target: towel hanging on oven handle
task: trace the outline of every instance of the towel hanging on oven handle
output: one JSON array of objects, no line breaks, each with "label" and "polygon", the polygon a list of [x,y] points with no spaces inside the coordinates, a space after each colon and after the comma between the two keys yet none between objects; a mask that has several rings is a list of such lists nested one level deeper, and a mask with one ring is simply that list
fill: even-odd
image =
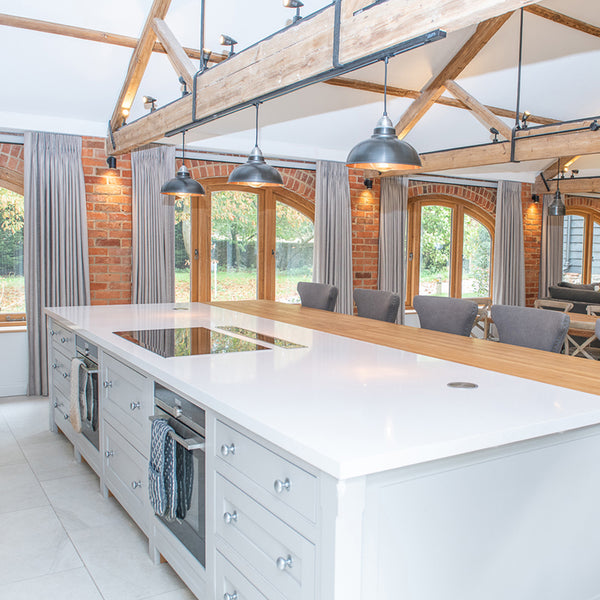
[{"label": "towel hanging on oven handle", "polygon": [[[205,441],[200,441],[195,438],[183,438],[173,431],[170,431],[169,434],[172,439],[178,443],[184,448],[189,451],[204,450],[205,448]],[[149,420],[153,421],[157,419],[165,419],[160,416],[148,416]]]}]

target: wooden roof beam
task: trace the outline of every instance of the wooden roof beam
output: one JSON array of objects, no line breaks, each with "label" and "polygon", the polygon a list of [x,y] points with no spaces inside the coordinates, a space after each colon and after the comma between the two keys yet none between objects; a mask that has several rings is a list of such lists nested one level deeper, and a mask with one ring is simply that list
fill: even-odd
[{"label": "wooden roof beam", "polygon": [[154,19],[164,19],[172,0],[154,0],[144,26],[139,40],[132,54],[125,79],[110,121],[110,126],[113,131],[119,128],[125,117],[122,111],[129,111],[132,105],[151,55],[156,39],[156,35],[152,27]]},{"label": "wooden roof beam", "polygon": [[444,90],[444,83],[448,80],[455,80],[466,67],[510,17],[512,13],[507,13],[487,20],[479,24],[475,32],[446,65],[421,91],[420,97],[412,103],[401,117],[396,126],[396,133],[400,139],[404,138],[441,95]]},{"label": "wooden roof beam", "polygon": [[596,37],[600,37],[600,28],[580,20],[568,16],[556,11],[535,4],[525,7],[526,11],[537,16],[550,20],[561,25],[575,29],[582,32]]},{"label": "wooden roof beam", "polygon": [[[515,160],[521,162],[549,159],[564,154],[573,155],[600,154],[600,131],[593,131],[588,127],[589,119],[580,121],[546,127],[546,133],[557,132],[552,135],[536,137],[527,134],[528,130],[521,130],[516,132]],[[405,171],[396,171],[386,172],[385,176],[435,172],[440,171],[481,166],[510,163],[511,159],[511,141],[419,154],[423,165],[420,169]],[[583,128],[578,131],[568,131],[579,127]]]},{"label": "wooden roof beam", "polygon": [[[203,73],[198,79],[200,92],[195,99],[195,115],[197,121],[211,119],[226,112],[314,77],[329,73],[336,55],[332,33],[335,29],[336,5],[329,5],[320,11],[238,53]],[[399,44],[439,28],[451,32],[530,4],[536,0],[487,0],[475,3],[470,0],[418,0],[407,4],[407,0],[387,0],[340,21],[339,64],[349,65],[362,58],[385,52]],[[141,118],[114,132],[114,146],[109,138],[107,143],[111,153],[117,155],[161,138],[168,132],[191,124],[193,99],[188,95]]]},{"label": "wooden roof beam", "polygon": [[[573,195],[592,193],[600,193],[600,177],[575,177],[571,178],[560,179],[560,189],[561,193]],[[542,194],[555,193],[557,188],[557,180],[548,181],[549,190],[547,190],[544,184],[541,180],[537,180],[533,187],[532,192],[538,194]]]},{"label": "wooden roof beam", "polygon": [[505,123],[491,112],[488,108],[483,105],[457,83],[451,80],[444,82],[444,87],[456,98],[464,103],[472,112],[475,117],[488,129],[495,128],[506,140],[510,140],[512,136],[512,128]]},{"label": "wooden roof beam", "polygon": [[[371,82],[340,77],[337,77],[324,82],[329,85],[342,87],[375,93],[383,95],[384,90],[384,86],[380,84]],[[421,92],[404,88],[393,87],[388,85],[387,92],[389,96],[403,97],[415,99],[419,97]],[[441,96],[435,100],[435,103],[451,107],[468,110],[472,110],[458,99],[445,96]],[[516,115],[515,111],[488,105],[483,105],[495,115],[508,118],[514,121]],[[546,125],[559,122],[558,120],[531,114],[528,118],[529,123],[543,124]],[[524,113],[520,113],[521,119]]]},{"label": "wooden roof beam", "polygon": [[167,56],[178,76],[183,77],[188,87],[192,88],[194,75],[196,71],[195,67],[174,35],[163,19],[157,18],[153,20],[152,26],[158,39],[166,50]]},{"label": "wooden roof beam", "polygon": [[19,194],[24,195],[24,174],[7,168],[0,166],[0,186]]}]

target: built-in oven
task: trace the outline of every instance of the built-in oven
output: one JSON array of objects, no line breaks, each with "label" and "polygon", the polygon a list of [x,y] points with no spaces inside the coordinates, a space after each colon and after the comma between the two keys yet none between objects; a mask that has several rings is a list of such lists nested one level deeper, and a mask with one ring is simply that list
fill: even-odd
[{"label": "built-in oven", "polygon": [[82,409],[81,428],[82,435],[99,451],[99,425],[98,421],[99,411],[98,370],[98,348],[79,336],[76,336],[76,357],[83,363],[84,367],[79,369],[79,377],[80,405]]},{"label": "built-in oven", "polygon": [[174,430],[168,434],[176,444],[176,465],[175,470],[178,499],[177,513],[175,519],[168,519],[160,515],[156,515],[199,562],[204,567],[206,550],[205,536],[205,411],[177,394],[159,384],[155,384],[154,403],[154,415],[151,419],[165,419]]}]

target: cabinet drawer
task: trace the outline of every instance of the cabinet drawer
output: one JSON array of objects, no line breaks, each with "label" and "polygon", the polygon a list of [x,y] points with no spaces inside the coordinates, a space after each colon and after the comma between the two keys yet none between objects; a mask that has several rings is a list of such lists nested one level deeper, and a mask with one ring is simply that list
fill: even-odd
[{"label": "cabinet drawer", "polygon": [[217,599],[221,599],[228,600],[232,599],[239,600],[267,600],[267,598],[263,595],[224,557],[221,553],[217,552],[216,561],[216,578]]},{"label": "cabinet drawer", "polygon": [[217,542],[226,556],[228,547],[244,558],[235,562],[239,569],[252,581],[255,568],[277,591],[290,600],[308,600],[314,598],[315,577],[315,549],[314,545],[222,476],[217,474],[216,488],[217,506],[216,524]]},{"label": "cabinet drawer", "polygon": [[112,416],[122,427],[123,432],[138,450],[147,456],[150,437],[150,422],[148,418],[153,409],[152,388],[151,382],[144,376],[108,355],[104,355],[101,381],[103,397],[103,409]]},{"label": "cabinet drawer", "polygon": [[317,478],[311,474],[223,423],[219,421],[217,423],[215,451],[220,458],[261,486],[273,496],[312,521],[316,522],[317,488]]},{"label": "cabinet drawer", "polygon": [[54,321],[52,320],[49,325],[48,331],[48,335],[53,347],[68,355],[74,355],[75,349],[75,335],[67,329],[59,325]]},{"label": "cabinet drawer", "polygon": [[69,399],[70,395],[71,369],[71,359],[53,347],[52,356],[52,360],[50,364],[51,380],[53,386]]},{"label": "cabinet drawer", "polygon": [[145,533],[148,534],[149,514],[149,507],[147,483],[147,471],[148,467],[147,460],[112,427],[105,421],[104,426],[104,468],[106,485],[130,515]]}]

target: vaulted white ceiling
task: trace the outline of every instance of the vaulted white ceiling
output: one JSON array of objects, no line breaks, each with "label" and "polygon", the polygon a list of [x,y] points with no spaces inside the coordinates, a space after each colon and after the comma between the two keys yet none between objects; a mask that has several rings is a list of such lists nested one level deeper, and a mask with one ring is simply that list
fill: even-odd
[{"label": "vaulted white ceiling", "polygon": [[[0,79],[3,83],[0,95],[0,129],[32,129],[104,136],[124,78],[132,50],[94,42],[0,26]],[[352,145],[369,136],[382,111],[382,98],[379,94],[319,84],[261,105],[261,146],[265,155],[343,161]],[[600,39],[525,12],[521,108],[538,115],[565,120],[600,114]],[[151,5],[151,0],[105,0],[101,3],[77,0],[0,0],[0,12],[138,37]],[[519,18],[515,13],[458,78],[460,85],[483,103],[514,110],[516,101]],[[281,0],[206,0],[206,47],[219,53],[225,49],[218,45],[219,34],[226,33],[238,40],[238,52],[283,27],[295,12],[282,6]],[[421,152],[488,142],[491,134],[468,111],[436,104],[405,138]],[[448,35],[447,39],[391,59],[389,83],[393,86],[418,90],[437,72],[472,34],[474,27]],[[191,130],[187,139],[198,148],[248,153],[253,144],[253,110],[249,109]],[[153,53],[129,119],[145,114],[141,99],[145,93],[156,97],[160,106],[180,96],[179,81],[165,55]],[[200,36],[200,0],[174,0],[165,20],[183,45],[198,49]],[[530,181],[551,160],[464,170],[452,174],[495,179],[504,178]],[[542,5],[600,27],[600,3],[596,0],[546,0]],[[347,75],[355,79],[383,83],[383,63]],[[581,158],[575,165],[582,175],[600,175],[600,155]],[[396,121],[412,100],[392,97],[387,110]],[[303,14],[308,14],[330,3],[323,0],[304,0]],[[170,144],[181,140],[169,138]]]}]

